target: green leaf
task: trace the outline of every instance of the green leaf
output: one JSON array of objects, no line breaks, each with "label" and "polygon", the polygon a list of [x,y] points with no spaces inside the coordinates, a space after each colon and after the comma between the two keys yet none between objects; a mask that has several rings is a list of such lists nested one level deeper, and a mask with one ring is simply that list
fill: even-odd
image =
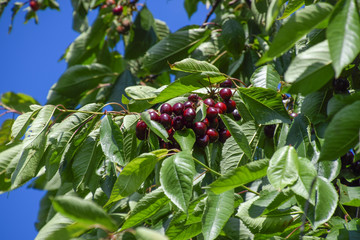
[{"label": "green leaf", "polygon": [[279,83],[280,83],[280,76],[276,70],[272,65],[268,64],[260,67],[256,69],[252,76],[251,75],[250,81],[254,87],[260,87],[277,91]]},{"label": "green leaf", "polygon": [[34,112],[30,112],[24,113],[17,117],[11,128],[11,135],[13,139],[13,141],[20,139],[24,134],[32,119],[38,111],[32,111]]},{"label": "green leaf", "polygon": [[263,64],[281,55],[294,46],[295,43],[303,37],[314,28],[326,19],[332,11],[333,8],[330,4],[321,2],[307,7],[296,12],[292,15],[290,17],[286,23],[284,23],[276,35],[269,49],[262,57],[257,63],[257,65]]},{"label": "green leaf", "polygon": [[74,187],[77,190],[83,182],[88,185],[91,179],[97,179],[96,170],[102,159],[103,154],[98,145],[98,131],[97,134],[91,134],[86,138],[81,146],[77,151],[74,157],[73,162],[71,167],[72,169],[74,180],[73,179]]},{"label": "green leaf", "polygon": [[125,222],[121,228],[123,230],[130,228],[137,225],[142,222],[149,218],[155,214],[161,209],[170,201],[166,196],[162,188],[159,188],[147,194],[142,198],[140,200],[131,211],[128,216]]},{"label": "green leaf", "polygon": [[69,218],[80,223],[84,224],[88,226],[95,225],[99,225],[111,231],[116,230],[116,227],[107,213],[99,206],[93,202],[76,197],[67,195],[59,196],[55,197],[52,201],[53,206],[56,211]]},{"label": "green leaf", "polygon": [[134,159],[125,166],[118,177],[112,190],[110,198],[105,206],[106,206],[114,202],[122,199],[128,196],[136,191],[149,175],[153,170],[158,160],[158,158],[167,153],[167,150],[161,149],[162,150],[155,151],[151,153],[145,153],[141,155]]},{"label": "green leaf", "polygon": [[110,115],[106,115],[102,120],[101,122],[100,129],[100,141],[101,147],[106,157],[111,161],[123,166],[125,165],[123,147],[123,136],[120,130],[119,126],[117,126]]},{"label": "green leaf", "polygon": [[249,210],[254,202],[260,198],[257,196],[247,201],[242,203],[239,207],[236,216],[240,218],[241,220],[252,233],[261,233],[266,234],[275,233],[279,233],[283,232],[286,228],[295,222],[299,222],[299,214],[297,213],[292,214],[292,210],[290,209],[286,211],[282,211],[276,210],[269,214],[255,218],[251,217],[249,214]]},{"label": "green leaf", "polygon": [[316,177],[317,176],[317,172],[315,166],[308,159],[304,158],[299,158],[298,165],[298,176],[299,176],[297,180],[293,186],[291,186],[291,190],[296,194],[301,197],[305,199],[308,199],[310,203],[314,204],[315,203],[314,196],[310,196],[313,198],[310,198],[309,194],[311,189],[312,183]]},{"label": "green leaf", "polygon": [[251,232],[244,224],[239,218],[231,217],[230,218],[224,227],[223,230],[225,232],[226,236],[230,238],[231,240],[246,239],[251,240],[249,239],[254,239],[254,235]]},{"label": "green leaf", "polygon": [[173,135],[175,139],[179,144],[181,148],[182,151],[190,151],[192,150],[196,140],[195,134],[193,130],[188,128],[184,129],[175,131],[174,135]]},{"label": "green leaf", "polygon": [[217,67],[205,61],[201,61],[194,59],[190,58],[186,58],[178,62],[176,62],[170,65],[171,70],[183,71],[184,72],[194,73],[211,72],[218,73],[220,72]]},{"label": "green leaf", "polygon": [[338,200],[338,195],[334,187],[331,182],[330,182],[326,179],[322,177],[318,177],[316,183],[316,203],[314,213],[315,211],[315,215],[313,219],[310,216],[310,220],[315,228],[317,228],[324,223],[327,222],[334,213],[336,209]]},{"label": "green leaf", "polygon": [[30,128],[27,130],[25,138],[23,141],[24,147],[19,162],[16,167],[15,171],[12,176],[11,180],[13,189],[23,184],[27,181],[36,176],[39,169],[39,165],[42,157],[45,150],[46,142],[46,131],[56,108],[51,105],[47,105],[42,108],[33,122]]},{"label": "green leaf", "polygon": [[304,5],[304,0],[289,0],[287,5],[286,6],[285,10],[282,16],[279,18],[277,19],[280,20],[286,18],[296,11]]},{"label": "green leaf", "polygon": [[61,214],[58,213],[54,216],[41,228],[36,237],[35,240],[46,240],[48,239],[54,234],[58,231],[60,231],[65,228],[65,227],[70,225],[73,221],[68,218],[61,215]]},{"label": "green leaf", "polygon": [[161,40],[166,37],[170,34],[170,32],[169,28],[165,22],[158,19],[155,19],[156,29],[156,34],[159,40]]},{"label": "green leaf", "polygon": [[145,56],[143,63],[143,67],[152,73],[157,73],[167,68],[167,62],[174,62],[183,59],[188,56],[190,52],[194,49],[209,36],[210,32],[209,30],[198,28],[200,29],[195,29],[183,30],[173,33],[166,37],[156,44],[149,49]]},{"label": "green leaf", "polygon": [[52,90],[57,92],[65,96],[73,98],[77,97],[85,91],[94,88],[106,78],[110,76],[114,76],[111,70],[107,66],[95,63],[90,65],[79,65],[73,66],[67,69],[61,76],[58,81],[52,89]]},{"label": "green leaf", "polygon": [[328,43],[326,40],[299,54],[295,58],[291,63],[285,74],[285,81],[292,84],[288,91],[291,93],[300,93],[306,95],[310,93],[318,90],[322,87],[334,76],[334,72],[332,68],[330,55],[329,50]]},{"label": "green leaf", "polygon": [[253,218],[257,217],[262,216],[271,212],[272,211],[279,209],[279,207],[287,201],[292,197],[292,194],[287,191],[279,191],[275,190],[271,191],[266,191],[266,190],[261,192],[260,198],[259,198],[254,202],[253,203],[249,209],[249,216],[253,217]]},{"label": "green leaf", "polygon": [[226,78],[222,73],[216,72],[209,72],[205,71],[200,73],[194,73],[178,79],[169,85],[163,90],[160,93],[155,99],[150,102],[152,104],[160,103],[179,96],[210,85],[216,83],[224,81]]},{"label": "green leaf", "polygon": [[238,90],[241,97],[244,101],[247,107],[257,123],[262,124],[270,124],[283,123],[281,122],[287,123],[291,123],[288,114],[285,109],[282,101],[281,94],[280,94],[273,90],[256,87],[249,88],[239,88]]},{"label": "green leaf", "polygon": [[184,7],[187,13],[189,20],[193,14],[197,11],[197,7],[199,0],[185,0],[184,3]]},{"label": "green leaf", "polygon": [[316,91],[318,92],[314,92],[307,95],[301,105],[301,113],[308,117],[310,121],[314,124],[325,120],[326,118],[326,112],[328,104],[327,104],[329,99],[333,92],[329,91],[324,92],[322,91]]},{"label": "green leaf", "polygon": [[133,23],[130,31],[128,44],[125,49],[125,59],[135,59],[145,54],[145,53],[151,46],[155,44],[157,39],[156,32],[156,28],[155,21],[152,14],[146,6],[146,5],[140,10],[136,16],[134,23]]},{"label": "green leaf", "polygon": [[300,114],[293,120],[293,122],[290,127],[286,140],[286,145],[288,145],[292,146],[296,149],[299,156],[304,157],[310,157],[308,152],[310,148],[311,150],[312,148],[310,141],[311,143],[311,124],[307,118],[304,115]]},{"label": "green leaf", "polygon": [[[117,79],[115,83],[108,101],[113,102],[121,103],[124,105],[128,105],[122,99],[125,94],[125,90],[127,87],[135,85],[137,79],[134,75],[133,76],[129,70],[125,70]],[[123,110],[120,106],[114,105],[112,105],[113,109],[117,111]]]},{"label": "green leaf", "polygon": [[195,167],[192,155],[188,152],[182,151],[164,160],[160,172],[160,182],[167,197],[178,207],[183,211],[187,212],[188,207],[190,199],[192,195],[192,187],[193,179],[195,175]]},{"label": "green leaf", "polygon": [[329,24],[326,33],[329,44],[330,53],[332,61],[332,65],[334,68],[336,73],[335,78],[339,77],[343,69],[349,64],[353,61],[360,51],[360,45],[356,43],[360,41],[360,19],[356,2],[356,0],[342,0],[337,3],[334,10]]},{"label": "green leaf", "polygon": [[31,111],[30,106],[31,105],[36,104],[40,105],[39,104],[35,99],[28,95],[21,93],[7,92],[1,95],[1,105],[2,105],[6,108],[13,109],[19,112],[24,113]]},{"label": "green leaf", "polygon": [[229,117],[225,115],[221,115],[221,118],[229,131],[234,138],[237,143],[242,150],[243,150],[247,157],[251,159],[252,157],[252,152],[248,141],[240,126],[237,122],[233,120]]},{"label": "green leaf", "polygon": [[150,129],[152,131],[163,140],[166,142],[170,141],[168,139],[169,136],[166,130],[163,126],[163,125],[155,121],[151,120],[150,115],[148,112],[142,112],[141,114],[141,118],[147,125]]},{"label": "green leaf", "polygon": [[141,240],[169,240],[168,237],[165,236],[154,230],[149,229],[144,227],[141,227],[137,228],[135,233],[136,237],[136,239]]},{"label": "green leaf", "polygon": [[360,187],[349,187],[340,183],[339,179],[337,183],[338,187],[339,185],[340,193],[340,203],[347,206],[360,207]]},{"label": "green leaf", "polygon": [[208,192],[208,196],[207,198],[203,216],[202,219],[202,232],[205,240],[212,240],[216,238],[220,233],[222,229],[230,217],[233,213],[234,209],[234,193],[232,189],[231,191],[227,191],[217,195],[211,192]]},{"label": "green leaf", "polygon": [[266,176],[269,162],[266,158],[261,160],[257,160],[236,168],[236,169],[230,171],[223,175],[215,181],[205,188],[209,188],[213,193],[219,194],[229,190],[254,181],[263,177]]},{"label": "green leaf", "polygon": [[197,223],[189,225],[183,226],[181,225],[175,229],[171,232],[166,232],[166,234],[170,239],[175,240],[191,239],[196,236],[202,233],[202,226],[201,222],[199,223]]},{"label": "green leaf", "polygon": [[153,87],[149,86],[137,85],[135,86],[131,86],[126,88],[125,91],[128,96],[136,100],[145,100],[155,98],[157,94],[155,92],[157,89]]},{"label": "green leaf", "polygon": [[297,169],[298,163],[298,157],[294,147],[290,146],[284,146],[275,152],[270,160],[269,167],[267,170],[267,174],[269,181],[271,185],[280,190],[289,185],[292,185],[298,178],[298,173]]},{"label": "green leaf", "polygon": [[286,2],[288,2],[285,0],[278,0],[274,1],[271,1],[268,8],[266,16],[266,21],[265,30],[268,31],[270,30],[272,26],[280,12],[282,5]]},{"label": "green leaf", "polygon": [[225,20],[222,26],[222,30],[220,39],[221,39],[225,46],[225,47],[229,52],[235,56],[240,56],[245,46],[245,42],[246,38],[245,36],[245,32],[242,26],[237,20],[233,19],[228,19],[226,20]]},{"label": "green leaf", "polygon": [[359,140],[359,132],[360,124],[359,120],[360,116],[360,101],[356,101],[340,110],[333,118],[326,129],[324,139],[324,143],[321,150],[319,161],[326,160],[333,160],[343,155],[349,151]]}]

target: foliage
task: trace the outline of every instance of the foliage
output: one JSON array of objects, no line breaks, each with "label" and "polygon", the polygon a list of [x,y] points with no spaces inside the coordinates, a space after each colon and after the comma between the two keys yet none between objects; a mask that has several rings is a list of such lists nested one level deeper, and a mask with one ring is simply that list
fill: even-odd
[{"label": "foliage", "polygon": [[[36,225],[39,232],[36,239],[296,239],[302,237],[309,239],[359,239],[360,176],[359,147],[360,113],[360,44],[359,2],[354,0],[299,1],[185,0],[184,5],[189,17],[197,10],[197,4],[208,4],[210,9],[203,26],[186,26],[172,33],[164,22],[155,18],[145,5],[137,5],[138,1],[72,0],[74,11],[73,28],[80,34],[66,50],[62,58],[69,66],[49,91],[46,106],[41,106],[30,96],[10,92],[2,94],[1,105],[5,111],[19,114],[18,118],[5,120],[0,130],[0,192],[5,193],[32,181],[31,187],[48,191],[42,201]],[[229,132],[230,138],[204,145],[190,127],[175,131],[152,119],[149,109],[159,110],[163,103],[185,103],[190,95],[195,93],[202,98],[197,100],[195,121],[203,121],[209,108],[203,101],[209,97],[218,98],[224,83],[230,80],[233,85],[231,96],[241,117],[240,122],[232,114],[223,112],[218,119]],[[39,8],[28,7],[27,3],[13,3],[13,17],[23,7],[27,7],[26,21],[37,16],[35,12],[60,7],[55,0],[39,0]],[[86,14],[91,10],[99,12],[96,19],[90,26]],[[0,14],[4,11],[10,1],[1,1]],[[124,45],[124,54],[114,50],[119,43]],[[146,128],[142,133],[138,126],[140,118]],[[115,4],[124,7],[114,12]]]}]

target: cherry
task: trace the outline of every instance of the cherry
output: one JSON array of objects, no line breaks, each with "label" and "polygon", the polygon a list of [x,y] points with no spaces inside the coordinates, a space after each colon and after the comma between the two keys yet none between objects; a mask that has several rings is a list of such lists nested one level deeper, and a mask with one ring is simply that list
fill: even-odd
[{"label": "cherry", "polygon": [[186,101],[184,104],[184,109],[190,108],[194,108],[195,107],[193,102],[189,101]]},{"label": "cherry", "polygon": [[342,93],[346,92],[349,87],[349,83],[347,79],[341,78],[337,78],[339,79],[334,79],[332,83],[335,91],[337,93]]},{"label": "cherry", "polygon": [[184,104],[180,103],[175,103],[172,108],[173,111],[175,115],[182,115],[183,113],[184,108]]},{"label": "cherry", "polygon": [[290,118],[293,119],[297,117],[299,115],[297,113],[293,112],[290,114]]},{"label": "cherry", "polygon": [[209,143],[209,136],[207,135],[205,135],[201,137],[198,137],[196,140],[197,145],[200,147],[206,147]]},{"label": "cherry", "polygon": [[167,130],[169,130],[171,127],[172,120],[170,115],[166,113],[164,113],[160,115],[160,122],[164,127]]},{"label": "cherry", "polygon": [[191,94],[188,96],[188,100],[195,103],[198,101],[199,97],[197,94]]},{"label": "cherry", "polygon": [[121,15],[123,11],[123,7],[120,5],[115,7],[114,7],[112,11],[114,15],[118,15],[117,16]]},{"label": "cherry", "polygon": [[204,104],[206,104],[208,106],[214,107],[215,106],[215,102],[212,98],[208,98],[204,100]]},{"label": "cherry", "polygon": [[222,120],[223,119],[219,119],[218,124],[218,128],[221,129],[225,129],[226,127],[226,126]]},{"label": "cherry", "polygon": [[231,134],[228,130],[224,129],[225,130],[221,130],[219,133],[219,141],[223,143],[225,143],[226,140],[230,137],[231,137]]},{"label": "cherry", "polygon": [[206,124],[202,122],[195,122],[193,126],[193,129],[196,135],[200,136],[204,136],[206,134],[207,128]]},{"label": "cherry", "polygon": [[162,104],[162,105],[160,109],[160,113],[163,113],[161,114],[165,113],[169,115],[171,115],[173,111],[172,106],[170,104],[166,103]]},{"label": "cherry", "polygon": [[147,127],[146,123],[143,121],[141,120],[137,123],[136,128],[136,137],[140,140],[144,140],[146,137],[147,130],[146,132]]},{"label": "cherry", "polygon": [[172,127],[176,130],[180,130],[184,127],[184,123],[183,118],[182,116],[175,116],[172,121]]},{"label": "cherry", "polygon": [[232,86],[232,81],[229,79],[226,80],[220,84],[220,87],[229,88],[233,87]]},{"label": "cherry", "polygon": [[215,129],[211,128],[209,129],[208,129],[206,133],[209,137],[210,143],[212,143],[218,140],[219,136],[219,134]]},{"label": "cherry", "polygon": [[343,166],[346,166],[353,163],[354,155],[351,151],[350,151],[345,154],[346,155],[341,156],[341,161]]},{"label": "cherry", "polygon": [[211,126],[210,125],[210,123],[208,119],[206,118],[201,122],[204,122],[207,127]]},{"label": "cherry", "polygon": [[275,124],[271,125],[266,125],[264,128],[264,132],[265,136],[269,138],[273,138],[276,126]]},{"label": "cherry", "polygon": [[150,119],[157,122],[160,122],[160,117],[155,111],[151,111],[150,113],[149,111]]},{"label": "cherry", "polygon": [[241,116],[238,111],[239,110],[235,108],[232,112],[233,118],[234,116],[235,121],[237,121],[241,120]]},{"label": "cherry", "polygon": [[219,93],[222,99],[225,100],[229,100],[231,98],[232,94],[232,93],[231,89],[227,88],[222,88],[224,89],[221,89]]},{"label": "cherry", "polygon": [[194,109],[192,108],[188,108],[184,110],[183,115],[184,118],[186,122],[190,122],[192,123],[196,116],[196,113]]},{"label": "cherry", "polygon": [[227,113],[232,113],[236,107],[236,102],[234,100],[228,99],[230,100],[225,100],[224,103],[226,105],[227,109]]},{"label": "cherry", "polygon": [[40,6],[40,5],[37,1],[33,0],[31,0],[29,4],[32,10],[35,11],[39,10]]},{"label": "cherry", "polygon": [[212,128],[217,129],[219,125],[219,119],[217,118],[213,119],[210,121],[209,127]]},{"label": "cherry", "polygon": [[226,107],[225,103],[221,102],[219,102],[215,104],[215,108],[216,108],[218,109],[220,114],[222,114],[226,113],[227,109],[227,105]]},{"label": "cherry", "polygon": [[211,120],[216,118],[218,116],[218,112],[217,108],[213,107],[209,107],[207,110],[206,118],[207,117],[211,122]]},{"label": "cherry", "polygon": [[113,0],[106,0],[106,4],[109,5],[114,5],[115,3],[115,1]]}]

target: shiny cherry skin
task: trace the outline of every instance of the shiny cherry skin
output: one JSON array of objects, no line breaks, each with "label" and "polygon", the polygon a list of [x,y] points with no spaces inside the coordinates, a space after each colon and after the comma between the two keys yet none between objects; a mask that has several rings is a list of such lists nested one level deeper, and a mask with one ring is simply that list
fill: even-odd
[{"label": "shiny cherry skin", "polygon": [[114,7],[112,11],[114,15],[118,15],[117,16],[121,15],[123,11],[123,7],[120,5],[115,7]]},{"label": "shiny cherry skin", "polygon": [[227,109],[227,108],[226,104],[222,102],[219,102],[215,104],[215,108],[218,108],[219,109],[219,113],[222,114],[226,113]]},{"label": "shiny cherry skin", "polygon": [[161,114],[165,113],[169,115],[171,115],[173,111],[173,109],[171,105],[167,103],[163,103],[165,104],[162,104],[160,108],[160,112]]},{"label": "shiny cherry skin", "polygon": [[193,126],[193,129],[196,135],[200,136],[204,136],[206,134],[207,128],[206,124],[202,122],[195,122]]},{"label": "shiny cherry skin", "polygon": [[204,100],[204,104],[205,104],[210,107],[210,106],[213,107],[215,106],[215,102],[212,98],[208,98]]},{"label": "shiny cherry skin", "polygon": [[206,147],[209,143],[210,140],[208,135],[203,135],[205,136],[199,137],[196,139],[196,144],[200,147]]},{"label": "shiny cherry skin", "polygon": [[209,107],[207,110],[206,116],[209,120],[210,122],[213,118],[214,119],[218,116],[218,112],[217,108],[213,107]]},{"label": "shiny cherry skin", "polygon": [[221,98],[224,100],[229,100],[231,98],[232,94],[232,92],[230,88],[225,88],[221,89],[219,93]]},{"label": "shiny cherry skin", "polygon": [[225,130],[221,130],[219,133],[219,141],[223,143],[225,143],[226,140],[230,137],[231,137],[231,134],[228,130],[224,129]]},{"label": "shiny cherry skin", "polygon": [[195,103],[198,101],[199,97],[197,94],[191,94],[188,96],[188,100]]},{"label": "shiny cherry skin", "polygon": [[225,100],[224,103],[226,105],[227,109],[227,113],[232,113],[236,107],[236,102],[234,100],[230,99],[229,100]]},{"label": "shiny cherry skin", "polygon": [[231,80],[229,79],[226,80],[220,84],[220,87],[227,88],[231,88],[233,84]]},{"label": "shiny cherry skin", "polygon": [[172,127],[176,130],[181,130],[184,126],[184,121],[182,116],[175,116],[172,120]]},{"label": "shiny cherry skin", "polygon": [[164,113],[160,115],[160,122],[164,127],[167,131],[168,130],[171,128],[172,119],[170,115],[166,113]]},{"label": "shiny cherry skin", "polygon": [[192,123],[196,116],[196,111],[192,108],[189,108],[185,109],[183,113],[183,117],[186,122],[190,122]]},{"label": "shiny cherry skin", "polygon": [[209,137],[210,144],[211,143],[212,143],[218,140],[219,136],[219,133],[213,128],[209,128],[211,129],[208,129],[206,133]]},{"label": "shiny cherry skin", "polygon": [[183,114],[184,108],[184,104],[182,103],[175,103],[172,108],[174,114],[179,116]]}]

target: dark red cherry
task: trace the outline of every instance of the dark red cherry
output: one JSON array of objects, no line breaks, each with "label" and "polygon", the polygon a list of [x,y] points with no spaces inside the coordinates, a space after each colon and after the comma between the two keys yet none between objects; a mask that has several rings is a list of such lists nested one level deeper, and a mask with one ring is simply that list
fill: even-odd
[{"label": "dark red cherry", "polygon": [[170,115],[166,113],[164,113],[160,115],[160,122],[164,127],[167,130],[171,128],[172,119]]},{"label": "dark red cherry", "polygon": [[224,100],[224,104],[226,105],[227,109],[227,113],[232,113],[236,107],[236,102],[234,100],[228,99],[230,100]]},{"label": "dark red cherry", "polygon": [[184,104],[184,109],[190,108],[194,108],[195,107],[194,103],[190,101],[186,101]]},{"label": "dark red cherry", "polygon": [[213,107],[215,106],[215,102],[212,98],[208,98],[204,100],[204,104],[205,104],[210,107],[210,106]]},{"label": "dark red cherry", "polygon": [[227,88],[231,88],[232,86],[233,85],[231,80],[229,79],[226,80],[220,84],[220,87]]},{"label": "dark red cherry", "polygon": [[219,136],[219,134],[215,129],[211,128],[209,129],[208,129],[206,134],[210,137],[209,138],[210,143],[212,143],[218,140]]},{"label": "dark red cherry", "polygon": [[345,166],[353,163],[354,158],[354,154],[350,151],[345,154],[346,155],[341,156],[341,161],[343,166]]},{"label": "dark red cherry", "polygon": [[210,122],[213,118],[214,119],[218,116],[218,112],[217,108],[213,107],[209,107],[207,110],[207,112],[206,116],[209,120]]},{"label": "dark red cherry", "polygon": [[235,121],[237,121],[241,120],[241,115],[239,113],[238,109],[235,108],[232,113],[233,117],[234,117]]},{"label": "dark red cherry", "polygon": [[218,128],[221,129],[225,129],[226,127],[226,126],[222,120],[223,119],[219,119],[218,124]]},{"label": "dark red cherry", "polygon": [[117,16],[121,15],[123,11],[123,7],[120,5],[115,7],[114,7],[112,11],[114,15],[118,15]]},{"label": "dark red cherry", "polygon": [[35,11],[39,10],[40,6],[41,5],[37,2],[39,1],[31,0],[29,3],[30,6],[33,11]]},{"label": "dark red cherry", "polygon": [[151,121],[152,120],[158,122],[160,122],[160,117],[157,112],[153,111],[150,111],[149,113]]},{"label": "dark red cherry", "polygon": [[264,132],[265,136],[269,138],[273,138],[276,126],[275,124],[271,125],[266,125],[264,128]]},{"label": "dark red cherry", "polygon": [[210,125],[210,123],[208,119],[206,118],[201,122],[204,122],[207,127],[211,126]]},{"label": "dark red cherry", "polygon": [[182,103],[175,103],[172,108],[173,111],[175,115],[179,115],[179,116],[183,114],[184,106],[184,104]]},{"label": "dark red cherry", "polygon": [[223,102],[219,102],[215,104],[215,108],[218,108],[219,109],[219,113],[222,114],[226,113],[227,109],[226,103],[225,105]]},{"label": "dark red cherry", "polygon": [[207,135],[205,135],[201,137],[197,137],[196,142],[199,147],[206,147],[209,143],[209,136]]},{"label": "dark red cherry", "polygon": [[206,124],[202,122],[195,122],[193,126],[193,129],[196,135],[200,136],[204,136],[206,134],[207,128]]},{"label": "dark red cherry", "polygon": [[210,121],[209,128],[212,128],[217,129],[219,125],[219,120],[220,119],[216,118],[214,119],[213,119]]},{"label": "dark red cherry", "polygon": [[219,93],[221,97],[223,100],[227,100],[231,98],[232,94],[232,92],[230,88],[225,88],[221,89]]},{"label": "dark red cherry", "polygon": [[176,130],[180,130],[184,127],[184,123],[183,118],[182,116],[175,116],[172,121],[172,127]]},{"label": "dark red cherry", "polygon": [[297,113],[293,112],[290,114],[290,118],[293,119],[297,117],[299,115]]},{"label": "dark red cherry", "polygon": [[147,126],[145,122],[141,120],[137,123],[136,128],[136,137],[140,140],[144,140],[146,137],[147,130]]},{"label": "dark red cherry", "polygon": [[194,109],[192,108],[188,108],[186,109],[185,109],[183,113],[183,117],[186,122],[190,122],[192,123],[196,116],[196,113]]},{"label": "dark red cherry", "polygon": [[198,101],[199,97],[197,94],[191,94],[188,96],[188,100],[195,103]]},{"label": "dark red cherry", "polygon": [[171,115],[173,111],[172,106],[170,104],[166,103],[164,103],[160,108],[160,112],[161,114],[165,113],[169,115]]},{"label": "dark red cherry", "polygon": [[231,134],[228,130],[224,129],[225,130],[221,130],[219,133],[219,141],[223,143],[225,143],[226,140],[230,137],[231,137]]}]

